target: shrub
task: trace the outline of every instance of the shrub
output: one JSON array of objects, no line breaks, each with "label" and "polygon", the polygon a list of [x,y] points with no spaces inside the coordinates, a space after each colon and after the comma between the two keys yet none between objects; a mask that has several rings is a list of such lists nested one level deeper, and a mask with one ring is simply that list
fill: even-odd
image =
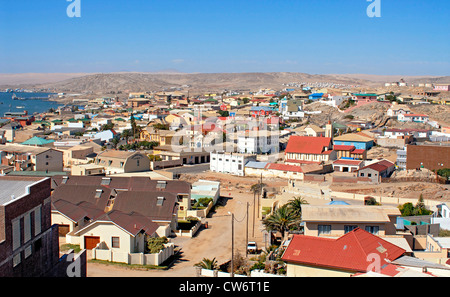
[{"label": "shrub", "polygon": [[169,240],[165,237],[152,237],[147,240],[147,247],[148,253],[152,254],[155,253],[159,253],[163,248],[164,250],[164,243],[165,245],[168,241]]}]

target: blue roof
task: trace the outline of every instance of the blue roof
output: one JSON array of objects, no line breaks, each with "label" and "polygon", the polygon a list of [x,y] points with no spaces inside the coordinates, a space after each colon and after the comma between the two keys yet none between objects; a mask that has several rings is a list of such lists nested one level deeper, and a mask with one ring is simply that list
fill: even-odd
[{"label": "blue roof", "polygon": [[267,164],[267,162],[260,162],[254,161],[250,161],[246,163],[245,166],[246,167],[260,169],[264,169]]},{"label": "blue roof", "polygon": [[332,201],[326,204],[327,205],[350,205],[349,203],[342,201]]},{"label": "blue roof", "polygon": [[43,138],[37,137],[36,136],[29,139],[22,143],[24,145],[43,145],[48,144],[56,141],[54,140],[48,140]]},{"label": "blue roof", "polygon": [[267,111],[272,111],[272,108],[271,108],[267,106],[253,106],[252,108],[251,106],[251,111],[258,111],[262,110]]}]

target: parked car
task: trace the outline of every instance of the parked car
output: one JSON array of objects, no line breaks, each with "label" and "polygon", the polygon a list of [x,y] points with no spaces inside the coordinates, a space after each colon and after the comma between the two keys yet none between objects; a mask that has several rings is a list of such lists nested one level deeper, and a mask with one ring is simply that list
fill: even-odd
[{"label": "parked car", "polygon": [[256,242],[252,241],[250,241],[249,243],[248,241],[247,248],[247,252],[251,254],[256,254],[257,252],[257,246]]}]

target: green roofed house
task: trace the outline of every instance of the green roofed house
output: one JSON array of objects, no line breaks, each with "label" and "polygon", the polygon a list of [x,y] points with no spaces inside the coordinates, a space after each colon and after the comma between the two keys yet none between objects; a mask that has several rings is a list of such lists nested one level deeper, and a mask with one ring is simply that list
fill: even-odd
[{"label": "green roofed house", "polygon": [[355,93],[351,95],[353,95],[353,99],[357,102],[359,103],[364,102],[368,103],[377,101],[378,97],[378,95],[374,93]]},{"label": "green roofed house", "polygon": [[48,147],[52,147],[55,140],[49,140],[39,137],[36,136],[29,139],[22,143],[23,145],[38,146]]}]

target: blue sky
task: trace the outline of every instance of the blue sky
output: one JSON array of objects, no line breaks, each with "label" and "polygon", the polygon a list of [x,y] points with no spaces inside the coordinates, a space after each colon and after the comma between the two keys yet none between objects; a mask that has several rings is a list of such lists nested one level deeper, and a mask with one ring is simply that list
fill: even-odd
[{"label": "blue sky", "polygon": [[314,74],[337,73],[356,73],[398,75],[450,75],[450,0],[381,0],[381,18],[369,18],[365,11],[371,3],[366,0],[129,0],[81,0],[81,18],[69,18],[65,11],[71,3],[65,0],[0,0],[0,73],[53,72],[78,72],[157,71],[165,69],[174,69],[184,72],[304,72]]}]

